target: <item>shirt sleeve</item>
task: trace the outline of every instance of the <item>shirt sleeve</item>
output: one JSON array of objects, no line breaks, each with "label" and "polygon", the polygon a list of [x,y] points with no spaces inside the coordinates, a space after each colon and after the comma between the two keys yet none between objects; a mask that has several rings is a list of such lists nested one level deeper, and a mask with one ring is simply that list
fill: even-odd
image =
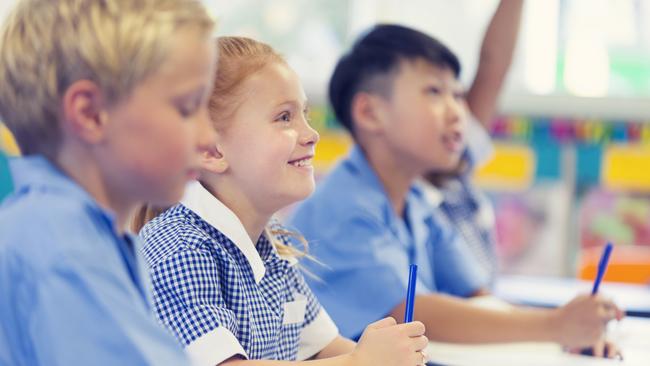
[{"label": "shirt sleeve", "polygon": [[489,276],[477,260],[469,248],[456,233],[448,230],[444,230],[436,224],[433,218],[432,229],[434,238],[432,258],[433,262],[432,266],[436,283],[436,288],[441,292],[457,296],[466,297],[471,295],[480,289],[488,287],[489,281]]},{"label": "shirt sleeve", "polygon": [[[350,338],[358,337],[367,325],[386,316],[397,306],[404,301],[408,284],[408,269],[409,262],[407,249],[401,245],[391,230],[374,217],[364,212],[360,212],[344,218],[338,223],[330,227],[323,225],[321,232],[322,243],[328,248],[319,249],[319,241],[315,241],[312,245],[314,256],[320,263],[309,265],[308,269],[316,275],[317,279],[311,281],[312,287],[318,289],[317,293],[321,302],[336,321],[343,335]],[[426,293],[432,291],[418,279],[417,285],[418,293]],[[342,225],[347,229],[341,230]]]},{"label": "shirt sleeve", "polygon": [[211,254],[197,249],[185,249],[175,253],[156,265],[152,272],[152,280],[156,313],[160,319],[186,347],[187,352],[194,364],[207,365],[216,365],[233,356],[240,355],[247,358],[247,354],[235,336],[237,332],[237,321],[234,312],[227,307],[222,294],[222,285],[219,280],[218,266]]},{"label": "shirt sleeve", "polygon": [[51,365],[130,365],[141,364],[172,365],[188,365],[189,363],[178,344],[173,339],[157,322],[144,304],[133,303],[138,296],[135,287],[129,283],[127,278],[104,267],[93,268],[83,267],[80,262],[62,260],[56,267],[50,270],[35,282],[35,290],[28,295],[37,298],[28,319],[29,323],[28,330],[36,362]]},{"label": "shirt sleeve", "polygon": [[297,360],[305,360],[311,358],[322,350],[337,337],[339,333],[338,329],[333,321],[322,306],[305,281],[301,272],[294,267],[293,270],[293,276],[295,280],[294,290],[305,297],[307,301],[306,307],[305,322],[301,331],[298,351]]},{"label": "shirt sleeve", "polygon": [[471,167],[475,167],[480,166],[488,162],[492,157],[494,153],[494,146],[490,136],[481,123],[473,116],[471,116],[467,129],[467,146],[465,155]]}]

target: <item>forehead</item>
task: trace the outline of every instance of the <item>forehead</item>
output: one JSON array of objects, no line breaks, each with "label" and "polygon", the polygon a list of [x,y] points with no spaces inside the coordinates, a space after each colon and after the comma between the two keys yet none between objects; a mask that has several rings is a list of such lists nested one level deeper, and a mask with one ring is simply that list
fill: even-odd
[{"label": "forehead", "polygon": [[410,60],[401,60],[394,78],[396,84],[401,83],[407,84],[416,82],[418,84],[433,82],[442,83],[445,87],[457,88],[461,86],[460,82],[456,77],[453,70],[449,67],[437,65],[421,58]]},{"label": "forehead", "polygon": [[273,62],[249,77],[244,83],[242,87],[244,94],[244,102],[255,103],[259,105],[276,105],[288,102],[297,102],[303,104],[306,100],[306,96],[298,76],[289,66],[282,62]]},{"label": "forehead", "polygon": [[[196,82],[205,78],[205,74],[213,71],[216,64],[216,56],[217,50],[210,38],[202,35],[194,29],[188,28],[177,33],[173,38],[169,40],[169,48],[166,58],[156,73],[152,75],[160,81],[165,83],[169,86],[181,84],[190,84]],[[209,84],[212,80],[204,80]]]}]

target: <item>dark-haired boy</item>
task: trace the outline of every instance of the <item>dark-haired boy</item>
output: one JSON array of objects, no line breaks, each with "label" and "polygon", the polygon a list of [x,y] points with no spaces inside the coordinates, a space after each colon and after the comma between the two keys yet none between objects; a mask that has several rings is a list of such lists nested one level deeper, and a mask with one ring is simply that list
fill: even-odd
[{"label": "dark-haired boy", "polygon": [[298,208],[293,219],[294,226],[313,242],[312,253],[325,266],[306,264],[319,280],[312,280],[310,284],[345,336],[357,337],[365,324],[389,314],[400,318],[404,313],[408,263],[419,264],[415,318],[425,323],[428,337],[433,340],[459,342],[554,341],[570,348],[589,346],[600,342],[607,321],[623,316],[621,311],[610,301],[598,296],[580,296],[561,308],[550,310],[513,308],[509,311],[497,311],[476,307],[455,296],[470,296],[484,287],[472,258],[461,253],[464,246],[454,244],[455,237],[439,229],[424,196],[418,178],[427,172],[453,170],[465,150],[467,110],[463,89],[458,80],[460,65],[455,55],[438,41],[416,30],[396,25],[379,25],[363,36],[338,63],[330,82],[329,96],[337,118],[350,131],[356,143],[349,157],[336,167],[322,183],[314,195]]}]

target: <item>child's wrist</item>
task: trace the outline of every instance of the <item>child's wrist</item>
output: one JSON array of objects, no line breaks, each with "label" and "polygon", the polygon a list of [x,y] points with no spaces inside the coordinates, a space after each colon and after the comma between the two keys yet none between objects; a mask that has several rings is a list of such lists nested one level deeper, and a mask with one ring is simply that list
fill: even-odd
[{"label": "child's wrist", "polygon": [[344,366],[348,366],[363,365],[363,363],[361,359],[357,353],[357,349],[356,348],[353,352],[343,355],[343,360],[342,365]]},{"label": "child's wrist", "polygon": [[546,319],[544,323],[546,327],[546,331],[548,339],[553,342],[554,342],[564,346],[564,342],[562,328],[562,308],[556,308],[546,312]]}]

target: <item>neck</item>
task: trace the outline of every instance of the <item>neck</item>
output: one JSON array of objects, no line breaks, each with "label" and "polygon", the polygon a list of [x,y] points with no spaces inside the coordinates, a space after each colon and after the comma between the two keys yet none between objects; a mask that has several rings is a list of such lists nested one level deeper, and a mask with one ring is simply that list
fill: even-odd
[{"label": "neck", "polygon": [[[233,212],[239,219],[247,233],[253,243],[257,243],[257,241],[262,234],[273,214],[274,213],[262,213],[241,190],[237,189],[232,185],[224,181],[213,184],[206,182],[202,182],[202,185],[214,196]],[[218,191],[212,187],[219,187]]]},{"label": "neck", "polygon": [[384,147],[376,146],[380,144],[376,144],[368,143],[364,148],[364,152],[370,165],[379,179],[388,197],[395,214],[401,217],[403,216],[407,194],[414,180],[418,175],[408,169],[407,165],[397,161],[394,154]]},{"label": "neck", "polygon": [[81,148],[77,148],[68,145],[64,148],[62,148],[57,157],[56,163],[62,171],[79,185],[104,209],[111,212],[115,215],[115,225],[114,229],[120,234],[126,233],[129,219],[137,206],[137,202],[133,201],[118,192],[114,192],[110,190],[99,167],[88,152]]}]

